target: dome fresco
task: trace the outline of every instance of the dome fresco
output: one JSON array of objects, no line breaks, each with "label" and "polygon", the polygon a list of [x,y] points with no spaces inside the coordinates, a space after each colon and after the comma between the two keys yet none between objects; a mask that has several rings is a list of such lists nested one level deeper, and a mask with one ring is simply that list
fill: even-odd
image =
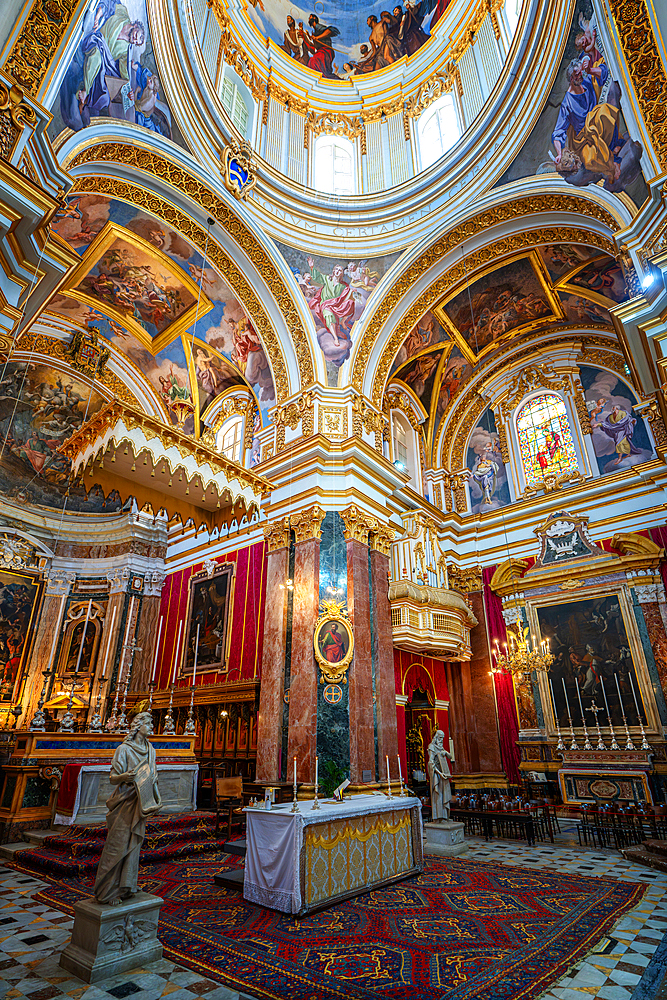
[{"label": "dome fresco", "polygon": [[418,3],[395,4],[388,11],[379,4],[375,7],[361,6],[352,0],[340,0],[324,3],[318,0],[310,7],[301,8],[285,0],[259,0],[248,9],[248,14],[257,26],[299,64],[309,67],[329,79],[347,79],[386,68],[405,56],[414,55],[427,41],[451,0],[422,0]]}]

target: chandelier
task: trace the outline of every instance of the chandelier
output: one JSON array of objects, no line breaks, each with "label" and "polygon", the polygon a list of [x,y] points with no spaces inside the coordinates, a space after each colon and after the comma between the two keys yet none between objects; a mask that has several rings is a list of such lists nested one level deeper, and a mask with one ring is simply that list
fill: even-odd
[{"label": "chandelier", "polygon": [[508,632],[510,644],[504,643],[504,653],[500,650],[497,638],[494,652],[495,662],[493,669],[494,673],[506,672],[519,677],[530,674],[534,671],[547,673],[554,661],[554,656],[550,652],[550,643],[548,639],[540,641],[538,646],[534,636],[529,640],[529,628],[517,623],[516,627],[518,636],[512,632]]}]

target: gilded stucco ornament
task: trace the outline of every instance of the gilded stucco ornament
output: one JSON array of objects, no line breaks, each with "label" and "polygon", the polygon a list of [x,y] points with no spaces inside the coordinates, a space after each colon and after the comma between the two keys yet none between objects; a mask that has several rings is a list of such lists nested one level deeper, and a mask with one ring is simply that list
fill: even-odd
[{"label": "gilded stucco ornament", "polygon": [[506,421],[515,407],[526,395],[538,389],[545,389],[557,392],[566,390],[568,386],[568,379],[559,376],[555,371],[552,364],[548,362],[535,365],[529,365],[522,369],[505,398],[500,402],[501,417]]},{"label": "gilded stucco ornament", "polygon": [[290,542],[290,521],[288,517],[284,517],[275,521],[271,521],[263,526],[263,531],[267,546],[267,552],[270,553],[277,551],[282,548],[288,547]]},{"label": "gilded stucco ornament", "polygon": [[309,508],[301,510],[295,513],[290,515],[290,527],[295,533],[295,541],[298,543],[310,540],[320,540],[322,532],[322,523],[325,517],[325,511],[318,505],[314,505]]},{"label": "gilded stucco ornament", "polygon": [[10,162],[13,153],[26,128],[35,129],[37,122],[37,117],[33,108],[24,101],[24,93],[21,87],[8,81],[5,83],[0,80],[0,158]]},{"label": "gilded stucco ornament", "polygon": [[100,337],[100,331],[96,326],[87,331],[77,330],[73,333],[71,343],[64,348],[71,365],[76,369],[98,377],[104,373],[110,354],[109,349]]},{"label": "gilded stucco ornament", "polygon": [[659,52],[646,0],[607,0],[615,22],[623,53],[629,69],[629,73],[645,125],[650,135],[653,146],[663,169],[667,169],[667,76]]},{"label": "gilded stucco ornament", "polygon": [[[570,212],[602,222],[614,233],[620,225],[608,210],[586,199],[567,194],[559,195],[548,194],[524,198],[495,207],[456,227],[431,246],[407,268],[381,300],[359,342],[353,363],[351,383],[355,389],[362,392],[370,357],[375,343],[391,313],[400,300],[441,258],[467,240],[486,229],[523,216],[551,212]],[[426,312],[438,302],[451,287],[467,279],[479,268],[521,250],[544,244],[572,242],[596,247],[615,257],[616,250],[611,238],[589,230],[561,226],[516,233],[491,243],[458,261],[424,291],[396,324],[386,344],[375,371],[371,401],[379,407],[388,374],[397,352],[411,330]]]},{"label": "gilded stucco ornament", "polygon": [[[299,368],[301,385],[311,385],[314,380],[314,367],[307,334],[297,309],[273,260],[258,242],[250,229],[221,198],[179,165],[152,151],[123,143],[105,143],[80,151],[66,167],[70,170],[99,161],[115,161],[152,174],[181,191],[212,216],[238,244],[265,280],[278,305],[290,333]],[[228,254],[215,241],[209,240],[208,258],[225,279],[247,310],[261,338],[273,371],[277,400],[281,402],[290,395],[286,363],[273,326],[255,290]],[[76,179],[76,192],[105,194],[131,203],[165,221],[203,252],[207,232],[185,213],[163,198],[137,185],[112,177],[89,176]]]},{"label": "gilded stucco ornament", "polygon": [[71,19],[80,0],[42,0],[34,3],[20,31],[4,64],[3,69],[16,80],[18,84],[34,95],[36,95],[47,74],[54,55],[68,28]]},{"label": "gilded stucco ornament", "polygon": [[243,141],[227,146],[222,155],[222,163],[223,177],[226,188],[239,200],[245,200],[250,192],[255,187],[257,178],[254,170],[252,146],[247,142]]},{"label": "gilded stucco ornament", "polygon": [[371,550],[376,551],[383,555],[389,557],[391,550],[391,546],[396,536],[396,529],[390,525],[388,525],[378,522],[378,526],[371,532],[370,541]]},{"label": "gilded stucco ornament", "polygon": [[344,536],[346,540],[352,540],[367,544],[370,532],[376,532],[380,529],[378,520],[355,505],[351,506],[341,511],[340,514],[344,524]]}]

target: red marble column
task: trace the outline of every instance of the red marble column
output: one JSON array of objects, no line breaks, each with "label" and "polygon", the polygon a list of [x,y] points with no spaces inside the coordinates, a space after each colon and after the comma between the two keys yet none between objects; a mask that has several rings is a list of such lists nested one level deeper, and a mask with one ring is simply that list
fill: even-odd
[{"label": "red marble column", "polygon": [[[390,603],[388,593],[389,553],[394,531],[389,528],[383,528],[372,535],[371,548],[371,581],[377,641],[377,656],[375,681],[378,737],[378,753],[381,772],[384,776],[382,764],[388,754],[392,770],[397,769],[398,739],[395,677]],[[404,709],[403,711],[403,730],[405,730]],[[405,759],[403,765],[405,776]]]},{"label": "red marble column", "polygon": [[292,775],[291,760],[297,757],[297,781],[309,784],[314,783],[317,730],[317,689],[318,677],[313,648],[313,635],[319,607],[319,572],[321,524],[325,514],[321,508],[314,506],[290,517],[290,524],[295,532],[295,556],[292,627],[288,748],[288,774]]},{"label": "red marble column", "polygon": [[288,592],[284,587],[288,575],[290,530],[288,517],[265,526],[264,531],[267,543],[266,593],[257,744],[256,781],[276,781],[280,780],[279,767],[279,751],[281,746],[284,690],[285,648]]},{"label": "red marble column", "polygon": [[355,640],[354,657],[348,674],[349,692],[350,777],[352,783],[361,783],[363,771],[369,771],[375,780],[375,731],[373,705],[373,689],[368,558],[368,544],[355,538],[348,538],[346,543],[347,553],[347,576],[348,612],[353,623]]}]

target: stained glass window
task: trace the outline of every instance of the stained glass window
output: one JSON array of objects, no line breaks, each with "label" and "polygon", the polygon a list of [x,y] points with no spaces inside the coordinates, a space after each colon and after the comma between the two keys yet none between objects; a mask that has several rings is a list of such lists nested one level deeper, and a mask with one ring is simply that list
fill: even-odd
[{"label": "stained glass window", "polygon": [[519,410],[516,420],[519,443],[527,486],[539,485],[546,474],[553,473],[558,474],[578,471],[578,464],[565,405],[562,399],[554,393],[544,393],[532,399]]}]

